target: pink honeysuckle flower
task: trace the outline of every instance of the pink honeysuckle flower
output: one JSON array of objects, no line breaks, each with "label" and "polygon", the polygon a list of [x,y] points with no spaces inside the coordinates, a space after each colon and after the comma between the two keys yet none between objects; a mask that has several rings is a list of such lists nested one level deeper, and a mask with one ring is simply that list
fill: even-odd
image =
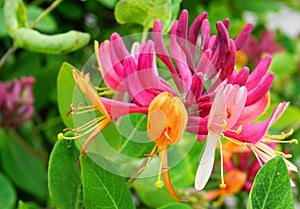
[{"label": "pink honeysuckle flower", "polygon": [[34,113],[34,109],[33,104],[34,99],[32,89],[35,80],[32,76],[27,78],[22,78],[19,80],[15,80],[4,83],[5,82],[0,82],[0,98],[1,96],[0,105],[0,126],[6,128],[13,127],[17,127],[25,122],[30,120]]},{"label": "pink honeysuckle flower", "polygon": [[[74,79],[82,92],[88,97],[92,104],[90,107],[72,106],[70,113],[74,114],[98,110],[102,115],[94,120],[74,129],[75,136],[68,139],[78,138],[86,134],[90,134],[83,147],[83,154],[88,146],[100,131],[104,129],[110,122],[121,116],[133,113],[142,113],[148,115],[148,122],[153,119],[148,114],[152,114],[151,103],[158,107],[161,105],[162,111],[169,115],[168,105],[164,101],[178,101],[180,97],[182,102],[172,103],[180,110],[178,116],[169,116],[171,123],[175,127],[174,121],[186,114],[188,121],[180,126],[180,130],[185,129],[190,132],[198,134],[200,141],[207,137],[207,143],[198,168],[195,184],[197,189],[202,189],[207,182],[213,167],[214,151],[219,141],[221,151],[222,147],[221,138],[239,142],[249,148],[247,140],[243,138],[244,142],[231,137],[230,133],[246,136],[243,127],[248,127],[257,118],[264,113],[269,104],[269,90],[274,77],[273,72],[267,72],[272,57],[267,56],[258,64],[250,75],[249,68],[243,67],[238,73],[235,68],[236,58],[236,51],[241,48],[249,36],[253,25],[247,24],[238,37],[234,40],[230,38],[228,32],[229,20],[216,22],[217,34],[210,36],[210,24],[207,19],[207,13],[200,14],[188,29],[188,14],[185,9],[181,14],[179,20],[174,22],[171,32],[170,43],[170,56],[162,36],[162,24],[158,19],[154,24],[152,35],[153,39],[140,44],[134,44],[130,54],[121,38],[116,32],[111,36],[110,40],[104,41],[100,46],[96,43],[95,47],[99,70],[107,86],[107,90],[98,94],[96,88],[90,83],[88,75],[79,74],[73,71]],[[176,86],[175,89],[165,80],[159,76],[157,69],[155,55],[168,67]],[[181,137],[172,140],[170,128],[165,124],[157,130],[161,135],[157,138],[149,136],[154,142],[168,142],[170,146]],[[165,180],[169,191],[175,199],[179,200],[168,180]],[[117,96],[112,99],[100,97],[113,91]],[[205,90],[204,85],[207,80],[212,84]],[[222,170],[222,179],[221,188],[225,187]],[[198,37],[201,37],[201,44],[197,47]],[[182,132],[178,131],[177,136],[181,136]],[[59,138],[68,138],[60,134]],[[150,153],[149,158],[155,153]],[[165,156],[166,152],[160,155]]]},{"label": "pink honeysuckle flower", "polygon": [[[174,22],[171,32],[170,39],[170,55],[167,49],[162,34],[162,24],[160,20],[155,21],[152,35],[155,46],[155,50],[157,57],[167,66],[180,93],[186,93],[185,105],[189,111],[189,118],[186,130],[199,135],[199,141],[205,139],[208,133],[207,126],[208,117],[218,86],[225,84],[229,84],[243,86],[247,87],[247,97],[242,122],[250,123],[264,113],[269,104],[268,93],[274,77],[274,73],[267,71],[271,61],[271,57],[267,56],[261,60],[250,75],[248,67],[243,67],[238,73],[235,69],[236,57],[236,53],[244,44],[250,35],[252,28],[252,24],[247,24],[235,40],[231,39],[228,34],[229,20],[219,21],[216,26],[218,32],[217,35],[210,35],[210,26],[208,21],[206,12],[201,13],[188,28],[188,12],[183,10],[178,20]],[[207,80],[212,82],[210,87],[204,93],[203,88],[204,84]],[[250,114],[254,108],[259,108],[254,114]],[[200,45],[197,45],[198,41],[198,37],[201,37]],[[196,53],[200,55],[196,61]],[[176,63],[174,66],[172,60]]]},{"label": "pink honeysuckle flower", "polygon": [[[198,190],[202,190],[205,186],[207,182],[212,171],[214,160],[215,150],[219,142],[220,145],[220,150],[222,150],[222,144],[221,140],[223,133],[228,130],[239,133],[241,131],[240,127],[234,130],[232,129],[238,120],[241,114],[247,99],[247,89],[244,87],[240,87],[237,85],[233,85],[229,84],[229,85],[219,87],[216,94],[213,105],[210,112],[207,126],[208,134],[206,143],[205,148],[200,161],[197,171],[195,181],[195,188]],[[223,168],[221,167],[222,182],[220,185],[221,188],[225,188],[226,186],[224,182],[223,173]],[[221,153],[221,161],[223,161],[222,151]]]}]

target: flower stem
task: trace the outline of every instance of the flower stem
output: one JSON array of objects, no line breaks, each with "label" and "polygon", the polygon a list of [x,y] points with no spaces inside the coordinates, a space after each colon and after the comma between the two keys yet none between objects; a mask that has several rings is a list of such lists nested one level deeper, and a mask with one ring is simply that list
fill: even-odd
[{"label": "flower stem", "polygon": [[55,1],[45,10],[40,14],[30,26],[30,28],[32,28],[36,27],[37,24],[46,16],[56,7],[64,0],[57,0]]},{"label": "flower stem", "polygon": [[1,59],[0,62],[0,69],[1,69],[6,61],[10,55],[12,55],[17,49],[17,47],[15,46],[11,46],[9,49],[4,55]]}]

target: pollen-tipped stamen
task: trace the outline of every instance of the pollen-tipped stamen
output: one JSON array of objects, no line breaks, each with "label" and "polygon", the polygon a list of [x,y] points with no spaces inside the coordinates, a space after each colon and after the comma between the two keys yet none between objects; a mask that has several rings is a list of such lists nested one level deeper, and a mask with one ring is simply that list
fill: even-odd
[{"label": "pollen-tipped stamen", "polygon": [[289,159],[287,158],[292,158],[292,154],[287,154],[279,151],[275,151],[275,154],[280,155],[284,158]]},{"label": "pollen-tipped stamen", "polygon": [[219,185],[221,189],[222,187],[222,189],[226,188],[226,185],[224,181],[224,165],[223,154],[222,143],[221,138],[219,138],[220,154],[221,171],[221,184]]},{"label": "pollen-tipped stamen", "polygon": [[161,188],[163,186],[163,182],[161,180],[161,173],[163,166],[163,164],[164,156],[161,156],[160,159],[160,164],[158,173],[158,177],[155,185],[156,185],[157,188]]},{"label": "pollen-tipped stamen", "polygon": [[261,142],[271,143],[275,143],[288,144],[298,144],[298,140],[297,139],[287,140],[283,141],[283,140],[266,139],[262,139],[264,140],[261,140]]},{"label": "pollen-tipped stamen", "polygon": [[[106,118],[103,116],[102,116],[95,118],[96,119],[90,121],[87,123],[86,123],[81,126],[74,129],[72,128],[66,128],[62,131],[71,131],[73,132],[75,136],[70,137],[68,136],[64,136],[64,134],[63,133],[59,133],[57,136],[58,140],[63,140],[61,139],[70,140],[74,140],[79,138],[90,133],[96,129],[97,129],[97,124],[104,120]],[[81,132],[84,131],[86,131],[82,133],[78,133]]]},{"label": "pollen-tipped stamen", "polygon": [[98,95],[101,96],[106,95],[110,95],[114,94],[115,91],[108,87],[96,87],[96,90],[101,92],[98,92]]},{"label": "pollen-tipped stamen", "polygon": [[266,133],[265,138],[269,139],[273,139],[282,140],[292,135],[294,131],[292,128],[288,133],[281,132],[281,134],[279,135],[275,135],[267,134]]},{"label": "pollen-tipped stamen", "polygon": [[72,103],[71,105],[70,103],[70,110],[66,115],[67,118],[70,114],[82,114],[95,111],[96,110],[97,110],[95,106],[93,105],[81,106],[81,104],[77,104],[74,108]]}]

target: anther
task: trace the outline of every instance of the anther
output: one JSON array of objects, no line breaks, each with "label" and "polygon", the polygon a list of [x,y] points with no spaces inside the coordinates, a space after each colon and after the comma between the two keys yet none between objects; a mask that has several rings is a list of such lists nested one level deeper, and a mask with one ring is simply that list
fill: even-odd
[{"label": "anther", "polygon": [[296,139],[292,139],[291,141],[290,139],[290,144],[298,144],[298,140]]},{"label": "anther", "polygon": [[62,140],[64,137],[63,133],[59,133],[57,136],[58,141],[59,140]]},{"label": "anther", "polygon": [[288,159],[288,158],[292,158],[292,154],[286,154],[282,152],[278,151],[275,151],[275,154],[281,155],[282,157]]},{"label": "anther", "polygon": [[162,188],[164,184],[163,183],[159,178],[156,182],[155,186],[158,188]]},{"label": "anther", "polygon": [[279,135],[273,135],[269,134],[265,135],[265,138],[271,139],[275,139],[280,140],[284,139],[292,135],[294,131],[292,128],[288,133],[281,132],[281,134]]},{"label": "anther", "polygon": [[222,189],[225,189],[227,185],[224,183],[222,183],[218,186]]}]

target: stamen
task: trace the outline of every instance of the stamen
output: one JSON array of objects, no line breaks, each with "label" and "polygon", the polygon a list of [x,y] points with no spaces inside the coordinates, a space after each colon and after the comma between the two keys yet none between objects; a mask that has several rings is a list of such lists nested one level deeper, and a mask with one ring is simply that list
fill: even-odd
[{"label": "stamen", "polygon": [[275,151],[275,154],[281,155],[282,157],[288,159],[288,158],[292,158],[292,154],[287,154],[279,151]]},{"label": "stamen", "polygon": [[161,188],[163,186],[163,182],[161,180],[161,175],[163,160],[164,156],[161,156],[159,170],[158,174],[158,178],[155,185],[156,185],[157,188]]},{"label": "stamen", "polygon": [[266,133],[265,138],[274,139],[281,140],[286,138],[292,135],[294,131],[292,128],[288,133],[281,132],[281,135],[275,135],[267,134]]},{"label": "stamen", "polygon": [[98,93],[99,96],[107,95],[111,95],[114,94],[114,90],[110,90],[112,89],[108,90]]},{"label": "stamen", "polygon": [[163,183],[160,178],[160,174],[158,177],[158,179],[155,184],[156,187],[158,188],[162,188],[163,187]]},{"label": "stamen", "polygon": [[274,143],[280,143],[285,144],[283,143],[292,144],[298,144],[298,140],[296,139],[294,139],[286,141],[278,140],[274,140],[270,138],[268,139],[263,139],[259,142]]},{"label": "stamen", "polygon": [[220,138],[219,139],[220,153],[221,169],[221,184],[219,185],[221,189],[222,189],[226,188],[226,184],[224,182],[224,168],[223,168],[224,166],[223,157],[222,142]]},{"label": "stamen", "polygon": [[219,123],[212,122],[212,124],[216,124],[214,125],[224,128],[226,127],[228,123],[227,122],[225,119],[222,119],[223,123],[221,124],[217,124]]},{"label": "stamen", "polygon": [[165,130],[164,133],[164,134],[171,144],[173,142],[171,138]]},{"label": "stamen", "polygon": [[82,126],[78,127],[75,129],[76,131],[77,132],[85,130],[96,124],[102,120],[105,119],[105,116],[101,116],[99,117],[98,117],[92,120],[87,123],[83,124]]},{"label": "stamen", "polygon": [[249,147],[254,154],[256,158],[259,163],[260,167],[264,166],[263,165],[261,161],[261,160],[258,155],[257,150],[254,146],[249,146]]},{"label": "stamen", "polygon": [[248,143],[242,142],[240,141],[230,137],[225,136],[222,132],[220,135],[219,133],[219,137],[223,139],[231,141],[231,142],[240,146],[250,146],[253,145]]},{"label": "stamen", "polygon": [[[93,105],[83,106],[79,106],[82,104],[77,104],[75,108],[74,108],[72,104],[70,104],[70,110],[66,115],[67,118],[70,114],[83,114],[88,112],[92,112],[96,110],[97,110],[95,106]],[[80,113],[79,111],[80,109]]]},{"label": "stamen", "polygon": [[67,140],[74,140],[79,138],[79,136],[74,136],[72,137],[66,136],[65,137],[63,133],[59,133],[57,136],[57,139],[60,140],[64,139]]},{"label": "stamen", "polygon": [[227,129],[225,130],[235,133],[240,134],[242,130],[242,125],[240,125],[237,130]]}]

